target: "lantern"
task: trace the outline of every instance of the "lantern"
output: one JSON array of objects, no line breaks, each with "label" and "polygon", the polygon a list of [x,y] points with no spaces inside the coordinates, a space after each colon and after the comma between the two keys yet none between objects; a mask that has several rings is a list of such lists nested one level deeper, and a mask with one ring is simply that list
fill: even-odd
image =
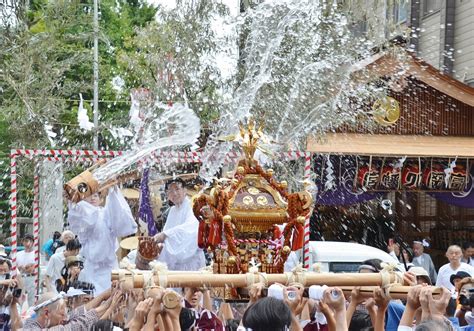
[{"label": "lantern", "polygon": [[412,165],[408,165],[403,169],[401,183],[402,181],[402,186],[407,189],[414,189],[418,188],[421,180],[421,174],[420,169],[418,166]]},{"label": "lantern", "polygon": [[379,172],[378,169],[374,168],[369,169],[369,167],[368,166],[364,166],[359,169],[358,174],[358,182],[361,186],[366,188],[369,189],[374,189],[376,188],[379,176]]},{"label": "lantern", "polygon": [[399,168],[395,168],[391,166],[384,166],[382,170],[381,179],[380,185],[384,188],[389,189],[398,189],[400,184],[401,173],[401,169]]},{"label": "lantern", "polygon": [[440,164],[433,164],[431,168],[426,168],[423,173],[422,181],[424,186],[429,189],[438,190],[440,190],[444,188],[445,177],[445,173],[442,165]]},{"label": "lantern", "polygon": [[449,178],[448,185],[448,189],[455,191],[462,191],[464,190],[467,183],[467,179],[466,172],[465,168],[462,166],[457,166],[453,168],[453,172],[451,174]]}]

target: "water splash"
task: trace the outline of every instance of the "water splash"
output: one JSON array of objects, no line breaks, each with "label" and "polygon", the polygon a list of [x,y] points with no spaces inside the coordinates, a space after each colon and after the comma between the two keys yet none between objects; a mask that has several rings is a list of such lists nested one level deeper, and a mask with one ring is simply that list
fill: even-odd
[{"label": "water splash", "polygon": [[231,150],[233,144],[219,142],[219,137],[226,136],[238,132],[237,124],[251,116],[264,120],[267,132],[271,132],[273,140],[283,144],[281,149],[296,148],[301,149],[306,136],[313,134],[320,135],[347,123],[356,125],[356,117],[364,111],[354,100],[362,100],[382,94],[384,88],[364,82],[358,83],[352,79],[353,64],[370,55],[373,44],[362,37],[356,38],[349,28],[348,20],[332,2],[308,0],[284,0],[264,2],[253,9],[248,10],[237,22],[241,35],[247,34],[244,47],[241,53],[242,74],[240,83],[234,94],[233,100],[222,110],[220,119],[214,126],[210,137],[204,151],[203,164],[200,175],[209,181],[219,170],[227,153]]},{"label": "water splash", "polygon": [[193,111],[185,105],[181,104],[175,104],[171,107],[166,105],[155,104],[155,108],[161,109],[161,114],[144,126],[143,141],[142,145],[137,145],[131,150],[125,153],[120,157],[113,159],[92,173],[99,183],[103,183],[135,164],[142,160],[154,152],[162,149],[172,147],[187,146],[195,149],[197,140],[200,134],[200,120]]}]

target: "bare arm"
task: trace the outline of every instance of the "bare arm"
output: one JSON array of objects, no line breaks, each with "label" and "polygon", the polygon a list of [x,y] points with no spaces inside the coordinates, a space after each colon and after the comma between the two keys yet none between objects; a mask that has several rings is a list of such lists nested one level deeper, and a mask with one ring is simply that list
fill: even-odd
[{"label": "bare arm", "polygon": [[374,291],[374,299],[377,306],[378,307],[375,321],[374,326],[374,331],[384,331],[385,329],[385,313],[388,307],[389,302],[390,300],[384,296],[384,293],[383,293],[381,288],[376,288]]},{"label": "bare arm", "polygon": [[346,317],[346,311],[344,295],[341,289],[333,287],[334,288],[328,288],[324,293],[323,300],[327,305],[333,309],[334,313],[335,320],[336,326],[335,330],[340,331],[344,331],[348,330],[348,327]]},{"label": "bare arm", "polygon": [[21,329],[23,326],[22,320],[19,314],[17,306],[17,298],[13,298],[13,299],[10,306],[10,313],[11,323],[11,327],[13,331]]},{"label": "bare arm", "polygon": [[350,303],[347,308],[346,317],[347,326],[348,325],[350,325],[350,322],[358,304],[359,304],[363,302],[363,298],[360,294],[360,287],[354,287],[354,288],[351,292],[351,294],[350,299],[351,297]]},{"label": "bare arm", "polygon": [[203,292],[203,308],[207,310],[212,312],[212,307],[213,309],[212,303],[212,299],[210,293],[211,292],[207,289],[206,288]]},{"label": "bare arm", "polygon": [[399,326],[413,327],[412,326],[416,311],[420,306],[419,298],[419,294],[422,288],[421,284],[413,287],[409,290],[407,297],[407,303],[405,309],[405,310],[400,321]]}]

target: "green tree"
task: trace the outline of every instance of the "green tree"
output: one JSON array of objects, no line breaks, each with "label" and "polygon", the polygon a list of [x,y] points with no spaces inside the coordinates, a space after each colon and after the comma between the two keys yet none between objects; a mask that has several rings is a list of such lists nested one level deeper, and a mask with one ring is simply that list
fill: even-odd
[{"label": "green tree", "polygon": [[[216,64],[216,56],[223,47],[223,43],[217,40],[212,22],[227,13],[227,6],[213,1],[181,2],[175,9],[168,11],[162,9],[158,11],[156,20],[137,30],[137,35],[126,43],[119,57],[119,65],[126,73],[127,87],[144,87],[149,89],[155,98],[165,103],[187,101],[192,109],[196,111],[204,124],[217,119],[219,113],[218,109],[223,99],[223,93],[229,90],[231,80],[223,79],[220,70]],[[135,49],[135,53],[126,50]]]}]

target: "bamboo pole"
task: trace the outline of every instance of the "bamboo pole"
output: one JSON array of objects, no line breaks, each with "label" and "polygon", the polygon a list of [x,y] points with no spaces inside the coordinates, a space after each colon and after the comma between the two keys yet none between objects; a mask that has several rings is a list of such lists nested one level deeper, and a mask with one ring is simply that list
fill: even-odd
[{"label": "bamboo pole", "polygon": [[284,285],[288,285],[294,282],[300,283],[305,286],[317,285],[338,286],[381,286],[395,283],[399,278],[394,272],[386,273],[362,274],[357,273],[335,274],[330,274],[307,272],[302,272],[278,274],[246,273],[248,274],[217,274],[198,272],[184,272],[180,271],[161,273],[156,274],[141,272],[136,273],[128,271],[118,271],[116,270],[112,272],[112,280],[122,280],[130,284],[128,285],[135,288],[143,288],[150,280],[155,285],[159,285],[163,287],[222,287],[229,286],[239,288],[245,288],[255,283],[262,282],[268,285],[279,283]]},{"label": "bamboo pole", "polygon": [[[410,286],[405,286],[398,284],[393,284],[384,291],[387,296],[391,299],[406,299],[409,291],[412,287]],[[380,287],[374,286],[360,286],[359,291],[360,295],[365,298],[370,298],[374,296],[374,290]],[[344,294],[346,298],[350,297],[352,291],[355,286],[342,286],[340,287]],[[438,287],[434,287],[432,293],[435,295],[440,295],[442,290]]]}]

